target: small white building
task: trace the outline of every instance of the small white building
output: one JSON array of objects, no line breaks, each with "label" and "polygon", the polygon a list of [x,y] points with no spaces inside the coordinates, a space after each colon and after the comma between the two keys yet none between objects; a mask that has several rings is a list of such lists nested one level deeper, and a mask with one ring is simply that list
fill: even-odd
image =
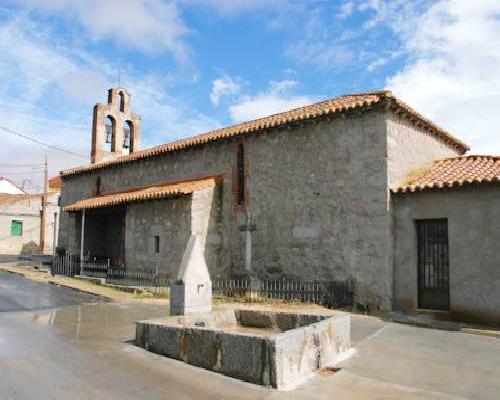
[{"label": "small white building", "polygon": [[[5,177],[0,177],[0,254],[5,255],[40,253],[41,227],[42,194],[29,194],[25,192]],[[43,254],[52,254],[57,240],[57,226],[59,218],[59,208],[58,204],[60,193],[60,178],[56,177],[49,180],[49,192],[47,198],[47,210],[45,226],[45,240]]]},{"label": "small white building", "polygon": [[26,194],[26,192],[24,191],[7,178],[2,176],[0,176],[0,193],[3,194]]}]

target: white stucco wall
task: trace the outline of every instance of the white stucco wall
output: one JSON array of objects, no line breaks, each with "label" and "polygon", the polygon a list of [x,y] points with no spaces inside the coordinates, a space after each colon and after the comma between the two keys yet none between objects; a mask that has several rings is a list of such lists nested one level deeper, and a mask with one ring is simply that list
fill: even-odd
[{"label": "white stucco wall", "polygon": [[[24,252],[30,253],[30,250],[39,246],[40,238],[40,225],[41,195],[24,195],[22,196],[14,196],[11,200],[0,202],[0,254],[20,254]],[[58,192],[54,192],[49,194],[48,200],[49,204],[47,208],[46,226],[45,253],[50,255],[53,251],[54,225],[55,221],[54,213],[57,213],[56,219],[59,219],[59,208],[57,205]],[[22,232],[22,236],[11,236],[11,223],[13,220],[22,221],[23,227]]]},{"label": "white stucco wall", "polygon": [[13,194],[25,194],[21,189],[16,186],[11,182],[5,179],[1,178],[0,179],[0,193]]},{"label": "white stucco wall", "polygon": [[450,308],[451,316],[457,319],[493,323],[500,325],[500,186],[448,190],[443,190],[394,195],[393,199],[394,207],[395,248],[394,265],[394,306],[399,309],[414,309],[418,307],[417,256],[417,239],[415,223],[416,219],[447,218],[448,223],[449,256]]}]

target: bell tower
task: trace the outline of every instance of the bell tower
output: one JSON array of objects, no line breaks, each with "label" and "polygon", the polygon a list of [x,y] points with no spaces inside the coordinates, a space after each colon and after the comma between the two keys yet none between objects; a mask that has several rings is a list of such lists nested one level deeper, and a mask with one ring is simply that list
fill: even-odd
[{"label": "bell tower", "polygon": [[140,150],[141,140],[141,117],[133,113],[130,108],[130,103],[131,95],[126,89],[120,87],[108,89],[108,100],[107,104],[98,104],[94,105],[92,132],[91,163],[97,163],[114,159],[120,156],[132,153]]}]

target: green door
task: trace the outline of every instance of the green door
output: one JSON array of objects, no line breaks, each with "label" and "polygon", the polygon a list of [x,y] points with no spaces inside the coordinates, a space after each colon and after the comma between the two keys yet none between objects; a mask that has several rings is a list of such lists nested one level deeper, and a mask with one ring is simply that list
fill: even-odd
[{"label": "green door", "polygon": [[23,229],[22,221],[16,220],[12,220],[11,223],[11,236],[22,236],[22,227]]}]

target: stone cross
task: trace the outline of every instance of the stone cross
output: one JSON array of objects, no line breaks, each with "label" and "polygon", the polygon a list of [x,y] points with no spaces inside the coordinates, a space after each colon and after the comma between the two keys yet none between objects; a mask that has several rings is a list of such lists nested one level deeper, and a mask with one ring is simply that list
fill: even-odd
[{"label": "stone cross", "polygon": [[239,230],[245,232],[246,232],[245,241],[245,268],[248,272],[252,270],[251,266],[252,246],[252,237],[251,232],[256,230],[256,226],[253,222],[253,215],[248,212],[246,216],[246,224],[240,226]]},{"label": "stone cross", "polygon": [[203,313],[212,311],[212,286],[209,273],[204,256],[204,251],[199,235],[191,235],[183,257],[178,275],[175,283],[170,286],[170,315],[182,315]]}]

